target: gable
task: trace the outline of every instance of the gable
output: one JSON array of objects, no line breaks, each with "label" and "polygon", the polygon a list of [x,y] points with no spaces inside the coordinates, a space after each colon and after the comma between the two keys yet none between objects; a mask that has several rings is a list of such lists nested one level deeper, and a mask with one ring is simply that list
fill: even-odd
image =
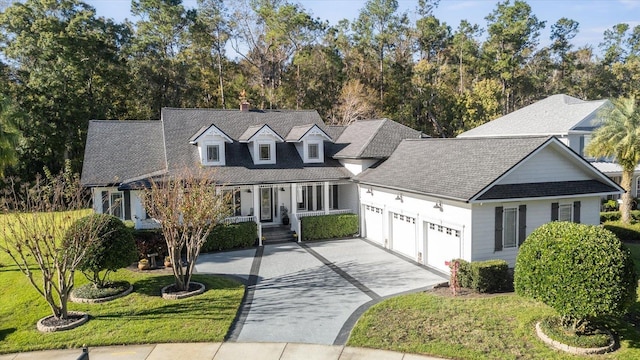
[{"label": "gable", "polygon": [[203,140],[223,141],[225,142],[232,143],[233,141],[231,138],[213,124],[203,127],[195,134],[190,138],[189,142],[192,144],[196,144]]},{"label": "gable", "polygon": [[559,150],[553,146],[547,146],[532,155],[520,164],[511,172],[497,182],[496,185],[500,185],[522,183],[531,183],[556,181],[571,181],[588,180],[593,178],[592,171],[587,171],[584,166],[578,165],[576,161],[571,159],[566,156],[566,151]]}]

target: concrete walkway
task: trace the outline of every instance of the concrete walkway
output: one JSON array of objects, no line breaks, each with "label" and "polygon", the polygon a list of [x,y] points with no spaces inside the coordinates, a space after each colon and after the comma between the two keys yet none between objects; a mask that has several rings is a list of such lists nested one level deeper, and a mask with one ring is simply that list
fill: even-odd
[{"label": "concrete walkway", "polygon": [[[379,350],[338,346],[285,343],[178,343],[170,344],[119,346],[95,347],[89,349],[89,360],[173,360],[178,359],[201,360],[239,360],[243,359],[260,360],[366,360],[424,360],[437,358]],[[81,348],[70,350],[56,350],[0,355],[0,360],[76,360],[82,352]]]}]

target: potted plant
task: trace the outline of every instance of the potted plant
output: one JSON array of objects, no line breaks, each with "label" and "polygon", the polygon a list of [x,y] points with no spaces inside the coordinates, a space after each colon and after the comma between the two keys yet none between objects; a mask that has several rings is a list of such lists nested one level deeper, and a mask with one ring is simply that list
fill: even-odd
[{"label": "potted plant", "polygon": [[288,208],[284,206],[281,206],[281,214],[282,224],[285,225],[289,225],[290,221],[288,214]]},{"label": "potted plant", "polygon": [[167,268],[172,266],[171,260],[170,256],[165,256],[164,261],[164,266],[167,267]]},{"label": "potted plant", "polygon": [[138,269],[141,270],[148,270],[150,267],[149,260],[145,259],[140,259],[138,263]]}]

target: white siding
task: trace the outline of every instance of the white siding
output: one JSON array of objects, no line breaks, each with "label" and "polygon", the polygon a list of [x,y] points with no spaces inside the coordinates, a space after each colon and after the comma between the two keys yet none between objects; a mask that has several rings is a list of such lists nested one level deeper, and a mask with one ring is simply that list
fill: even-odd
[{"label": "white siding", "polygon": [[349,209],[357,214],[359,210],[359,203],[357,185],[352,183],[350,184],[342,184],[338,185],[338,205],[339,209]]},{"label": "white siding", "polygon": [[342,165],[354,175],[357,175],[365,170],[377,162],[379,160],[371,159],[341,159],[340,162]]},{"label": "white siding", "polygon": [[499,206],[508,207],[516,207],[519,205],[527,205],[527,215],[526,232],[527,236],[538,227],[551,221],[551,204],[555,202],[560,203],[568,203],[573,204],[574,201],[581,201],[580,218],[580,222],[584,224],[588,224],[599,225],[600,197],[582,197],[580,198],[573,198],[519,202],[492,203],[478,204],[473,204],[473,215],[472,228],[473,246],[470,260],[475,261],[481,261],[495,259],[503,259],[507,261],[512,268],[514,266],[518,250],[517,248],[504,249],[501,251],[494,251],[495,222],[495,208]]},{"label": "white siding", "polygon": [[578,180],[588,180],[592,179],[593,174],[588,174],[579,167],[563,153],[552,148],[552,146],[547,146],[519,165],[510,173],[504,178],[499,181],[498,184],[510,184],[540,182],[574,181]]}]

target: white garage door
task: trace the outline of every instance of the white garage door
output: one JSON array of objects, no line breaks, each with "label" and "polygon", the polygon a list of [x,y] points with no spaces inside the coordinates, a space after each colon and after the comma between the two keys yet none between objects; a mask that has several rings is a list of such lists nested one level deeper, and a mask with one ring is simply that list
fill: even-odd
[{"label": "white garage door", "polygon": [[379,244],[384,245],[383,222],[383,210],[384,209],[368,205],[365,205],[364,219],[365,223],[365,234],[366,238]]},{"label": "white garage door", "polygon": [[392,213],[392,220],[391,224],[392,228],[392,249],[415,260],[417,254],[416,247],[416,231],[415,218],[399,214]]},{"label": "white garage door", "polygon": [[425,230],[427,246],[427,256],[426,254],[427,265],[434,267],[445,272],[449,272],[449,268],[444,263],[453,259],[461,257],[460,248],[461,250],[461,232],[457,229],[431,223],[425,223]]}]

